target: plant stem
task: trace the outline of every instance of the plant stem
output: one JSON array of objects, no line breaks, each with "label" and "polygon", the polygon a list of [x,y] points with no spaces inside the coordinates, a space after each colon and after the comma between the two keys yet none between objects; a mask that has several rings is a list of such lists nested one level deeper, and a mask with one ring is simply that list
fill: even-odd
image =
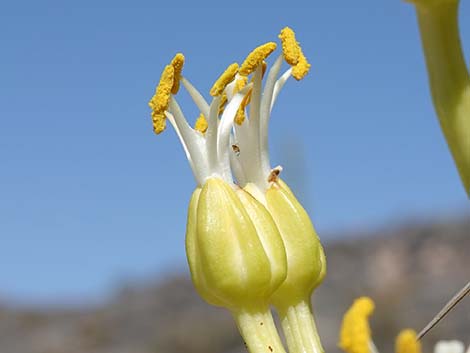
[{"label": "plant stem", "polygon": [[241,335],[243,338],[250,353],[285,353],[285,351],[273,320],[272,313],[267,305],[261,305],[253,309],[248,308],[232,311],[234,317]]},{"label": "plant stem", "polygon": [[281,307],[277,307],[280,317],[284,333],[290,353],[324,353],[314,319],[312,308],[308,299],[299,301],[298,304]]},{"label": "plant stem", "polygon": [[470,80],[460,42],[458,23],[458,0],[453,1],[443,1],[425,2],[416,4],[417,15],[426,62],[433,101],[441,126],[458,169],[467,194],[470,196]]}]

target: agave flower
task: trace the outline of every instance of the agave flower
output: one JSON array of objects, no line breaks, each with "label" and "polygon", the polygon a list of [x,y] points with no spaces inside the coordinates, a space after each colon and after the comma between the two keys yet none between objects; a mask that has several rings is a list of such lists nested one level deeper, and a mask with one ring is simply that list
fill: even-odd
[{"label": "agave flower", "polygon": [[[250,352],[285,352],[273,321],[269,305],[273,304],[279,311],[290,352],[323,352],[316,329],[310,304],[310,296],[325,274],[325,256],[309,217],[286,184],[279,179],[280,168],[270,168],[268,148],[268,123],[271,109],[287,79],[291,76],[299,80],[306,75],[310,67],[291,29],[286,27],[280,34],[283,51],[268,72],[263,91],[262,83],[267,64],[265,60],[276,48],[276,43],[269,42],[254,49],[240,66],[236,63],[231,64],[215,83],[210,91],[212,99],[209,104],[203,96],[182,74],[184,56],[178,53],[165,68],[155,94],[150,101],[154,130],[158,135],[165,129],[167,119],[172,124],[180,139],[197,183],[189,204],[186,240],[186,251],[192,279],[197,291],[208,303],[227,308],[233,315]],[[193,128],[189,125],[175,97],[181,83],[186,88],[201,113]],[[278,78],[279,72],[284,59],[292,66]]]}]

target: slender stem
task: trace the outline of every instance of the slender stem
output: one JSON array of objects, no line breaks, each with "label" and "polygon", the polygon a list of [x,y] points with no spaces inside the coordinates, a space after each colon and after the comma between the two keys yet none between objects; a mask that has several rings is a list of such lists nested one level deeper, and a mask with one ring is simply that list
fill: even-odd
[{"label": "slender stem", "polygon": [[446,304],[433,318],[420,332],[416,338],[420,339],[428,332],[452,310],[466,295],[470,293],[470,281],[460,290],[454,296],[454,297],[449,300]]},{"label": "slender stem", "polygon": [[279,313],[284,333],[290,353],[324,353],[324,352],[317,330],[313,314],[312,308],[308,299],[306,300],[302,300],[295,304],[276,309]]},{"label": "slender stem", "polygon": [[458,23],[458,1],[448,1],[432,2],[428,4],[418,3],[416,7],[423,48],[425,55],[433,101],[443,131],[445,135],[465,188],[470,197],[470,80],[460,42]]},{"label": "slender stem", "polygon": [[232,312],[240,332],[250,353],[285,353],[285,350],[283,346],[274,323],[270,309],[267,305],[261,305],[255,309],[242,309]]}]

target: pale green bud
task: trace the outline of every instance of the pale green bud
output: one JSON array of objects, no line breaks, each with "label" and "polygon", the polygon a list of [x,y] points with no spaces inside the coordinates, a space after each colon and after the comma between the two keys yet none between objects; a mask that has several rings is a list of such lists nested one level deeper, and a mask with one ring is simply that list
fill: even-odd
[{"label": "pale green bud", "polygon": [[186,244],[188,260],[193,281],[199,294],[211,304],[226,307],[232,310],[251,306],[255,303],[267,302],[273,291],[279,286],[286,276],[286,258],[283,243],[273,219],[264,207],[250,195],[242,190],[235,191],[229,184],[218,178],[209,178],[201,189],[197,189],[192,196],[189,209]]},{"label": "pale green bud", "polygon": [[[309,216],[287,185],[279,179],[267,189],[264,195],[264,201],[267,208],[274,220],[280,232],[286,251],[288,267],[287,276],[285,280],[272,296],[271,300],[275,305],[288,302],[290,303],[309,297],[314,289],[322,280],[325,274],[326,268],[326,263],[324,253],[318,237]],[[256,194],[255,188],[248,184],[246,189]]]},{"label": "pale green bud", "polygon": [[309,216],[287,185],[281,180],[275,176],[264,193],[254,184],[248,184],[244,187],[264,204],[273,218],[280,232],[286,250],[288,270],[286,279],[271,297],[271,302],[277,309],[290,352],[322,353],[323,349],[317,331],[310,300],[311,293],[322,281],[326,273],[326,261],[324,252]]}]

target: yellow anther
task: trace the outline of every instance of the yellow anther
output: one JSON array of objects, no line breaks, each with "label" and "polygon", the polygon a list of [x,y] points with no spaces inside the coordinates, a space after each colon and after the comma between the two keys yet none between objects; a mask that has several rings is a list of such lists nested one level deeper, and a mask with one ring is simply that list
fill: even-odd
[{"label": "yellow anther", "polygon": [[300,54],[298,64],[293,67],[292,71],[292,75],[296,80],[300,80],[304,78],[307,74],[309,71],[311,66],[308,62],[301,49],[300,50]]},{"label": "yellow anther", "polygon": [[288,64],[294,66],[298,63],[300,55],[300,46],[296,40],[294,31],[290,27],[286,27],[280,31],[279,37],[281,41],[284,58]]},{"label": "yellow anther", "polygon": [[397,337],[395,343],[395,353],[421,353],[421,345],[417,338],[417,335],[415,331],[411,329],[407,329],[401,331]]},{"label": "yellow anther", "polygon": [[157,134],[159,134],[165,130],[166,126],[166,117],[164,113],[162,112],[157,112],[153,111],[152,114],[152,119],[154,132]]},{"label": "yellow anther", "polygon": [[300,80],[304,78],[307,74],[309,71],[311,66],[308,62],[306,57],[304,55],[301,48],[299,46],[300,52],[299,59],[297,64],[293,67],[292,71],[292,75],[296,80]]},{"label": "yellow anther", "polygon": [[242,65],[241,65],[239,73],[243,76],[247,76],[255,70],[277,47],[276,43],[272,42],[269,42],[260,46],[259,46],[252,51],[246,58]]},{"label": "yellow anther", "polygon": [[208,123],[204,115],[201,113],[197,119],[195,125],[194,129],[204,134],[206,131],[208,127]]},{"label": "yellow anther", "polygon": [[237,63],[232,63],[225,71],[217,80],[212,87],[210,91],[210,95],[215,97],[221,95],[223,91],[228,84],[233,81],[238,71],[238,67],[239,67]]},{"label": "yellow anther", "polygon": [[245,111],[246,106],[250,103],[252,90],[250,89],[244,97],[238,109],[235,117],[234,120],[238,125],[241,125],[245,119],[246,118]]},{"label": "yellow anther", "polygon": [[340,336],[339,347],[348,353],[370,353],[371,333],[368,318],[374,310],[374,303],[369,297],[362,297],[357,299],[344,315],[341,327]]},{"label": "yellow anther", "polygon": [[242,90],[246,85],[248,81],[248,78],[245,76],[241,76],[243,77],[240,77],[236,80],[233,91],[233,94],[235,94]]},{"label": "yellow anther", "polygon": [[172,94],[177,94],[178,91],[180,86],[180,82],[181,74],[183,67],[185,59],[184,55],[181,53],[177,53],[171,62],[172,67],[173,65],[174,71],[174,78],[173,85],[171,91]]},{"label": "yellow anther", "polygon": [[149,105],[152,110],[152,118],[153,122],[154,130],[157,134],[161,133],[165,128],[166,124],[165,123],[166,117],[164,111],[168,109],[169,104],[171,96],[171,90],[173,85],[174,77],[174,69],[172,65],[167,65],[163,71],[161,76],[160,81],[157,87],[154,95],[149,102]]},{"label": "yellow anther", "polygon": [[223,112],[228,99],[226,94],[225,92],[222,96],[219,104],[218,115],[221,115]]}]

